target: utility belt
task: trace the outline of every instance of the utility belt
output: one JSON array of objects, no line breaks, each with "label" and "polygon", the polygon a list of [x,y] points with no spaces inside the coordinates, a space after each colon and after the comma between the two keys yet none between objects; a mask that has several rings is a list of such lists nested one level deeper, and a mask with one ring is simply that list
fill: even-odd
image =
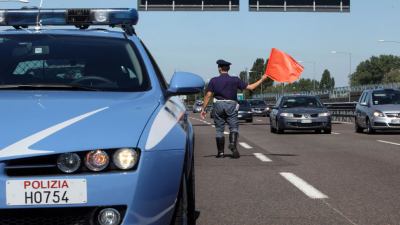
[{"label": "utility belt", "polygon": [[216,99],[215,103],[225,102],[228,103],[232,103],[236,104],[235,110],[237,111],[239,110],[239,106],[240,106],[237,101],[233,100],[224,99],[218,100],[220,99]]},{"label": "utility belt", "polygon": [[228,102],[237,103],[237,101],[233,100],[224,99],[218,100],[220,99],[216,99],[216,102]]}]

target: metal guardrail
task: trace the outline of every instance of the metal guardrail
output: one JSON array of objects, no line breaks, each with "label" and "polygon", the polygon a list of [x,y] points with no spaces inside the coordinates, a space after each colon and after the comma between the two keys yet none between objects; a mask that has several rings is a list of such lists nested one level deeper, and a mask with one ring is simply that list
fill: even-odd
[{"label": "metal guardrail", "polygon": [[332,103],[324,103],[324,104],[328,109],[330,112],[332,116],[332,121],[347,122],[354,122],[355,112],[357,102],[334,102]]}]

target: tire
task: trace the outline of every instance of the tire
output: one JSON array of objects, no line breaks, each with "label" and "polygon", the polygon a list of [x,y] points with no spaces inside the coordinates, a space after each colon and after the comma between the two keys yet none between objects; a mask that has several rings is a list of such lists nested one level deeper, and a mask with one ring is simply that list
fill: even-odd
[{"label": "tire", "polygon": [[318,129],[314,131],[316,132],[314,133],[320,134],[322,132],[320,131],[322,130]]},{"label": "tire", "polygon": [[362,133],[363,131],[363,129],[359,126],[357,122],[357,118],[355,118],[355,132],[358,133]]},{"label": "tire", "polygon": [[[171,225],[196,225],[195,198],[195,194],[194,171],[192,167],[191,174],[187,179],[185,174],[182,175],[181,185],[176,206],[173,218]],[[192,163],[193,168],[194,163]]]},{"label": "tire", "polygon": [[332,133],[332,129],[330,128],[326,129],[324,129],[324,134],[331,134]]},{"label": "tire", "polygon": [[367,133],[370,134],[374,134],[375,132],[375,130],[373,129],[369,118],[367,118],[366,123],[367,129]]},{"label": "tire", "polygon": [[279,134],[283,134],[284,133],[284,129],[282,129],[280,128],[278,120],[276,122],[276,133]]},{"label": "tire", "polygon": [[247,119],[246,122],[248,123],[252,123],[253,121],[253,119]]}]

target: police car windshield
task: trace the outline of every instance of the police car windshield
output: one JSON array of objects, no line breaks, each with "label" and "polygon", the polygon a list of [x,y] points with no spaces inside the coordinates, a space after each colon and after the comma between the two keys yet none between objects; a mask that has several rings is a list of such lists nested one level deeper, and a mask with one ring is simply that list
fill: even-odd
[{"label": "police car windshield", "polygon": [[304,107],[317,108],[321,108],[323,107],[321,103],[316,98],[312,97],[286,97],[288,98],[284,98],[281,105],[282,108],[289,108]]},{"label": "police car windshield", "polygon": [[11,87],[12,85],[25,87],[29,85],[33,87],[46,89],[47,86],[64,89],[70,85],[71,90],[81,90],[84,88],[102,91],[126,91],[131,92],[144,91],[149,88],[149,79],[143,69],[140,58],[134,48],[128,41],[112,38],[90,37],[63,35],[26,34],[22,35],[0,35],[0,42],[0,85],[2,87]]},{"label": "police car windshield", "polygon": [[397,91],[392,90],[388,91],[377,91],[373,92],[372,96],[373,104],[376,105],[396,104],[400,104],[400,91]]}]

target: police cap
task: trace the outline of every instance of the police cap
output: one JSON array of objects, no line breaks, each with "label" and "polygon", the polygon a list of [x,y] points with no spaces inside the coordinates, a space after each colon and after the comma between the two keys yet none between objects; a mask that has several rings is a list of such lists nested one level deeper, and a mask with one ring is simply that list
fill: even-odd
[{"label": "police cap", "polygon": [[221,59],[219,59],[219,61],[218,59],[216,63],[219,65],[217,66],[230,66],[231,64],[231,63]]}]

